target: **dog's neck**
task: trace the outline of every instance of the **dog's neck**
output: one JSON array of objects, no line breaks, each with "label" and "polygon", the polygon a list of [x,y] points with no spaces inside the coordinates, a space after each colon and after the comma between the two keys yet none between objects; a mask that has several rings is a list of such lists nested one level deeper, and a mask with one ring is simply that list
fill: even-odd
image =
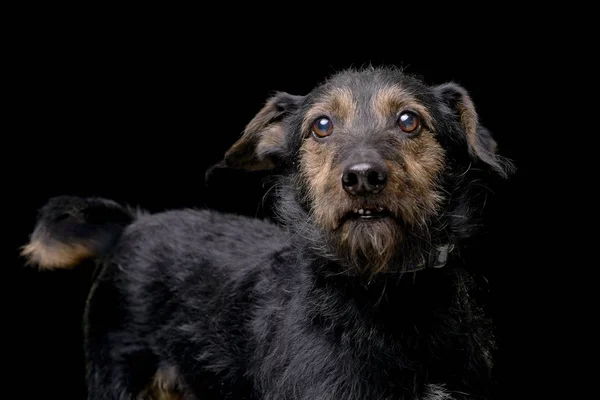
[{"label": "dog's neck", "polygon": [[457,295],[457,284],[462,281],[466,272],[461,268],[450,263],[444,268],[423,268],[419,270],[407,272],[389,271],[367,276],[349,271],[339,272],[340,266],[333,263],[321,264],[312,259],[311,266],[311,284],[316,290],[337,294],[338,298],[343,299],[340,304],[351,302],[360,309],[366,312],[374,311],[383,319],[389,319],[390,323],[396,323],[398,317],[403,316],[405,323],[415,323],[423,318],[428,318],[425,314],[433,312],[439,307],[447,306]]},{"label": "dog's neck", "polygon": [[[299,254],[313,265],[316,272],[325,276],[335,276],[358,277],[365,282],[370,282],[374,280],[372,275],[371,277],[368,272],[357,273],[355,269],[338,260],[328,254],[323,254],[320,250],[315,251],[310,242],[304,240],[300,237],[294,235],[294,243],[301,246],[303,250]],[[384,274],[379,274],[378,279],[384,278],[393,280],[398,279],[403,275],[418,273],[422,271],[435,270],[446,268],[450,258],[450,254],[454,249],[454,244],[446,244],[440,246],[429,252],[429,256],[424,258],[421,263],[416,264],[412,264],[407,268],[405,263],[401,261],[392,261]],[[368,267],[363,270],[368,271]],[[304,242],[303,245],[298,242]]]}]

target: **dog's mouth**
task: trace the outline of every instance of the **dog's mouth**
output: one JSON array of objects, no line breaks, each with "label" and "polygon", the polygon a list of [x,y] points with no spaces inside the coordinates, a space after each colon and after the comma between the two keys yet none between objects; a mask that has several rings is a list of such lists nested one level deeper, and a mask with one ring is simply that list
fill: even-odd
[{"label": "dog's mouth", "polygon": [[393,218],[392,212],[388,209],[384,207],[380,206],[362,206],[364,207],[354,209],[346,213],[343,218],[344,221],[351,220],[357,220],[362,221],[375,220],[385,218]]}]

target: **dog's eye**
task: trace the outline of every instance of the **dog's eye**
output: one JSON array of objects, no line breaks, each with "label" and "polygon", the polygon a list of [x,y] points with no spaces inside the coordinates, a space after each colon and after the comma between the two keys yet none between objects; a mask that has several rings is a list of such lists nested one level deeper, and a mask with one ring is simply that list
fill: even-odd
[{"label": "dog's eye", "polygon": [[414,133],[419,129],[421,125],[419,117],[415,114],[411,112],[407,111],[400,114],[398,118],[398,124],[402,131],[406,133]]},{"label": "dog's eye", "polygon": [[329,136],[332,132],[333,128],[333,123],[327,117],[323,117],[318,119],[313,123],[312,127],[312,131],[314,135],[321,138]]}]

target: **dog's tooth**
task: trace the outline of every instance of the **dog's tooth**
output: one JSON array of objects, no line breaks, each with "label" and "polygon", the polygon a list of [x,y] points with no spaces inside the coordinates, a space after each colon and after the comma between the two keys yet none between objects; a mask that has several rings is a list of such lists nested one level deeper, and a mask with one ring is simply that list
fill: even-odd
[{"label": "dog's tooth", "polygon": [[358,212],[361,216],[364,212],[364,210],[363,209],[359,209]]},{"label": "dog's tooth", "polygon": [[366,210],[365,213],[367,215],[371,214],[371,211],[370,210]]},{"label": "dog's tooth", "polygon": [[378,211],[380,212],[383,211],[383,207],[378,207]]},{"label": "dog's tooth", "polygon": [[358,213],[358,209],[354,209],[354,213]]}]

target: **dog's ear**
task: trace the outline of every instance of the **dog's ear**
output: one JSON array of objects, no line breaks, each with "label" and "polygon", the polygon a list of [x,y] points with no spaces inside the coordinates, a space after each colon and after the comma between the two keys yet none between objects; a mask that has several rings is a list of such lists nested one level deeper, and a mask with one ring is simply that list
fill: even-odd
[{"label": "dog's ear", "polygon": [[277,158],[286,153],[286,140],[285,135],[286,131],[285,118],[295,111],[299,106],[304,97],[292,95],[284,92],[278,92],[268,99],[263,107],[247,125],[242,135],[228,150],[225,154],[222,166],[253,171],[273,168],[277,161]]},{"label": "dog's ear", "polygon": [[498,146],[488,129],[481,125],[475,106],[470,96],[465,88],[453,82],[449,82],[435,87],[435,91],[440,101],[449,108],[451,113],[456,116],[459,121],[466,138],[470,154],[474,157],[480,160],[489,166],[502,177],[506,177],[513,172],[513,166],[511,162],[498,154]]}]

